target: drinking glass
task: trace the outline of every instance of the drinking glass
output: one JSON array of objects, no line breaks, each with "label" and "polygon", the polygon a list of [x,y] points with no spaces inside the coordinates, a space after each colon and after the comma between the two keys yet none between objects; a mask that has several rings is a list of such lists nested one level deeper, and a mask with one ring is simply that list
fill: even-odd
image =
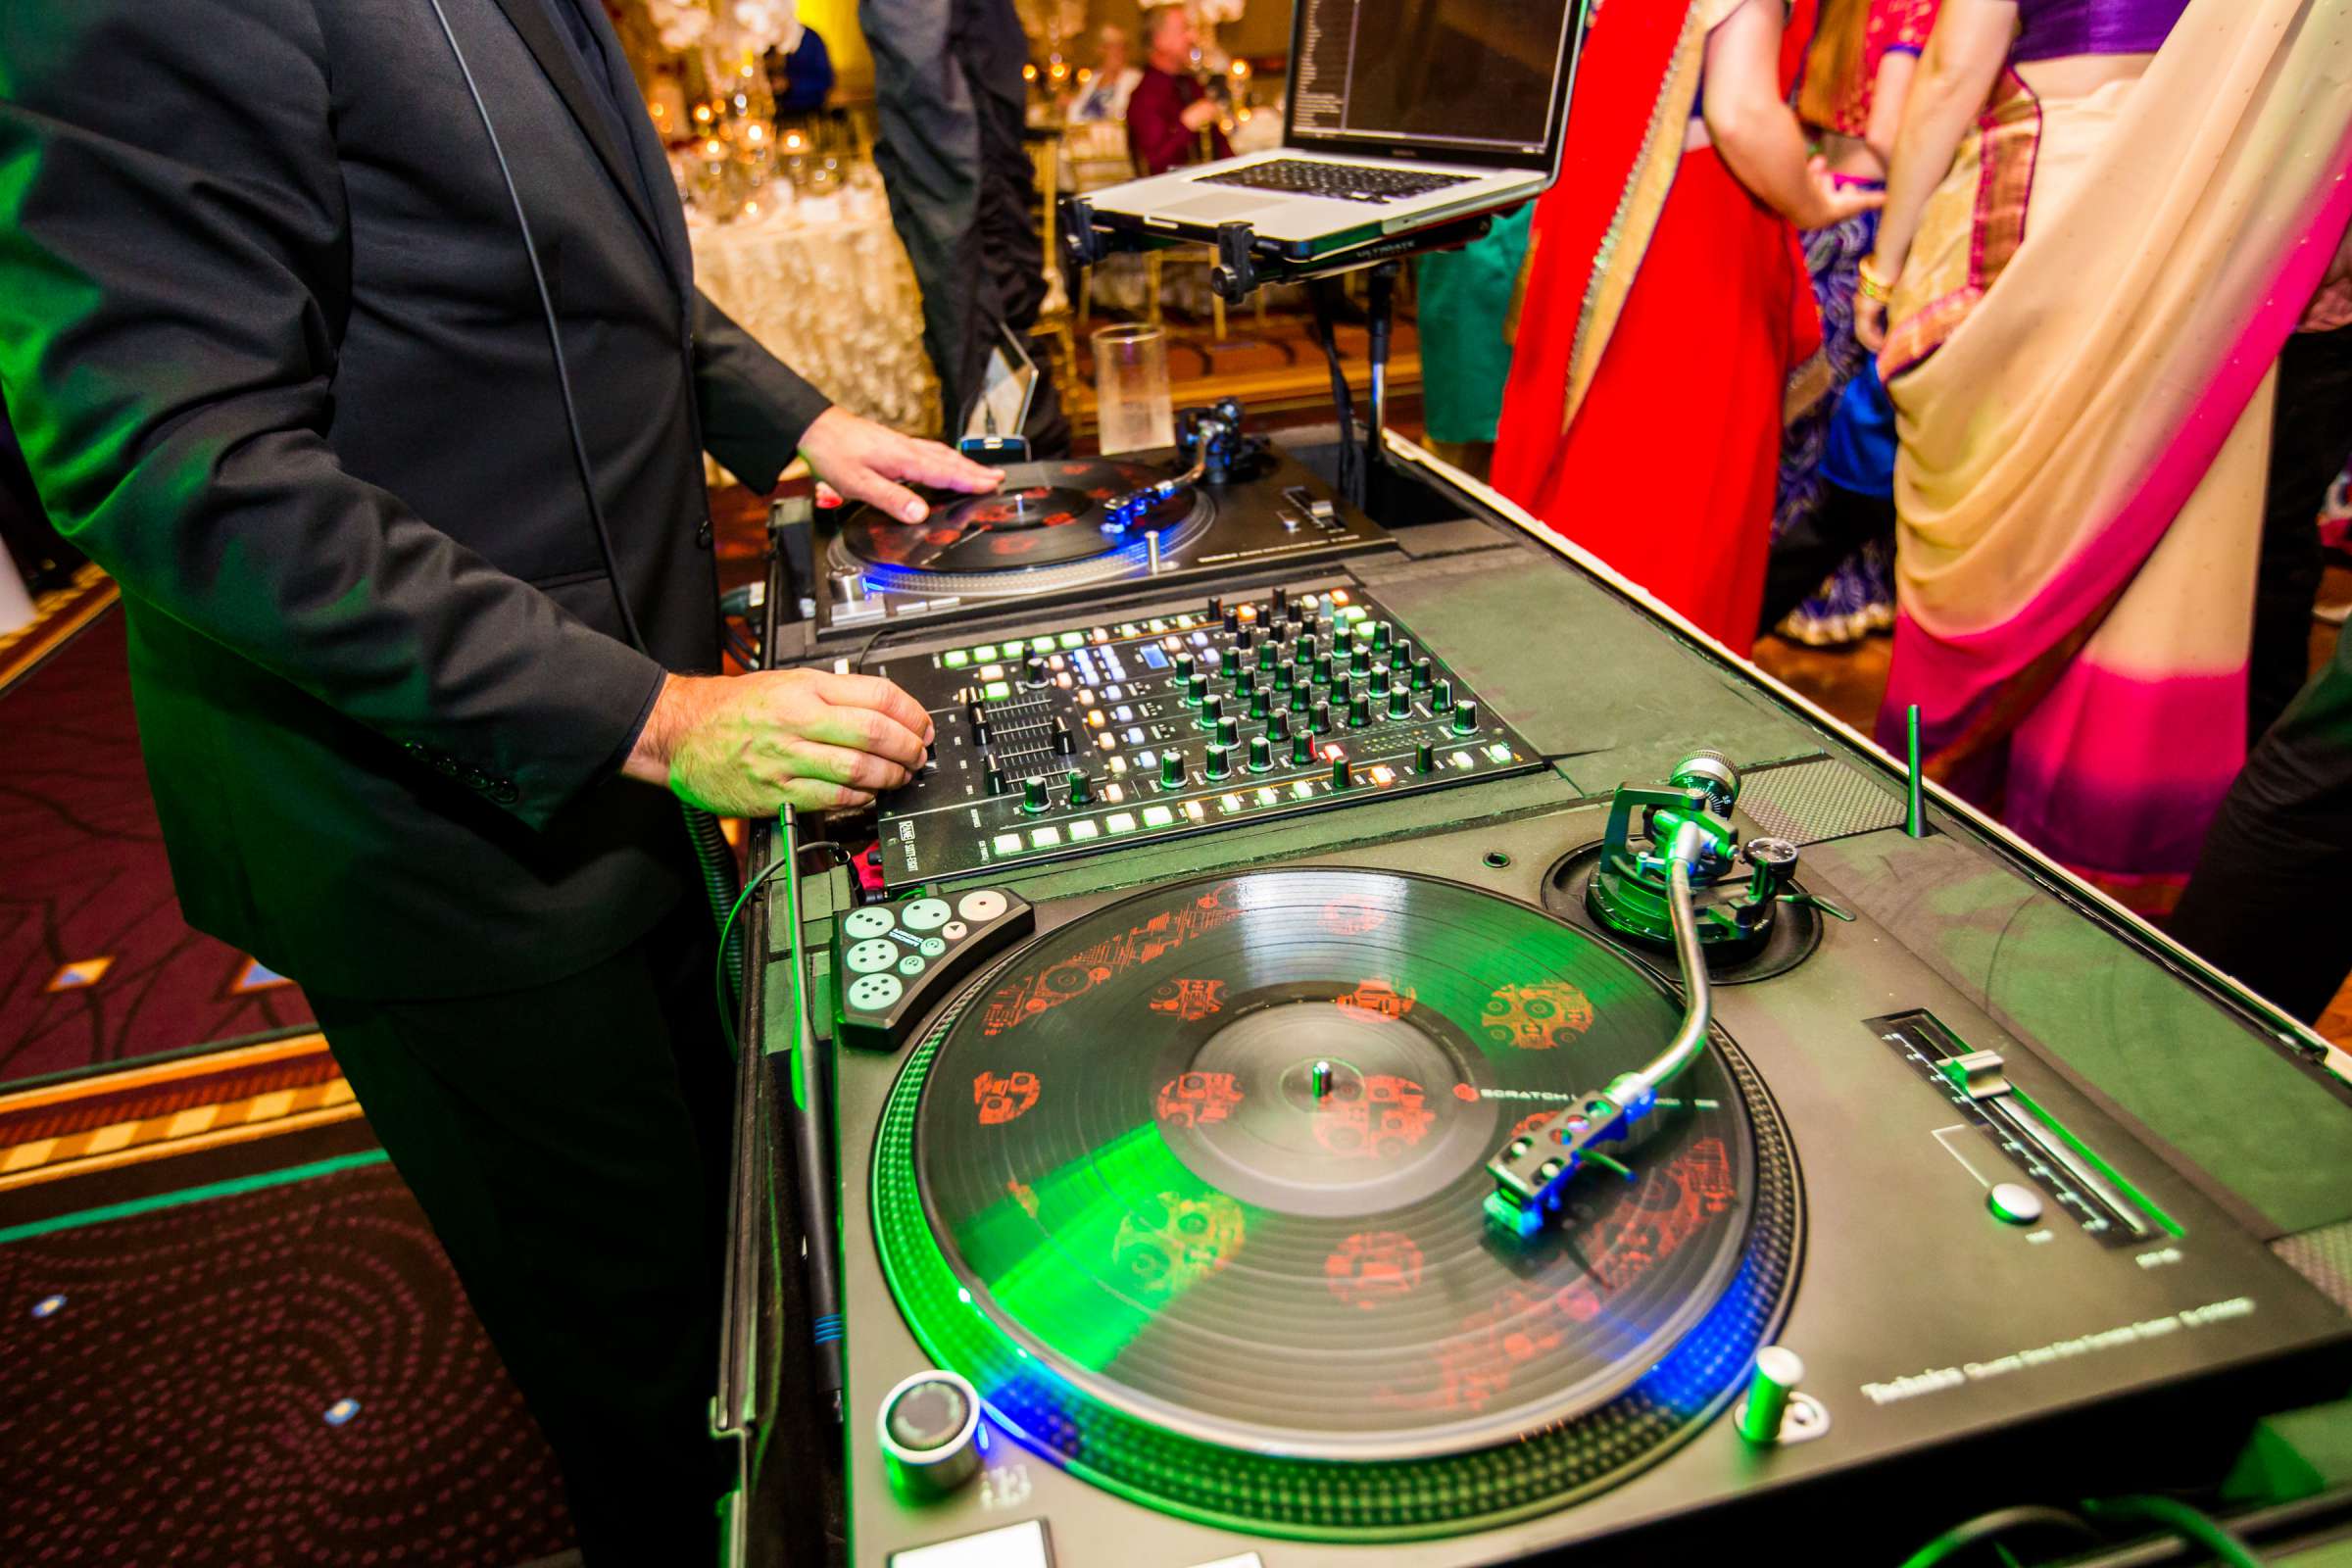
[{"label": "drinking glass", "polygon": [[1101,451],[1104,456],[1174,445],[1173,411],[1167,365],[1167,339],[1164,330],[1146,324],[1122,323],[1100,328],[1091,334],[1095,356]]}]

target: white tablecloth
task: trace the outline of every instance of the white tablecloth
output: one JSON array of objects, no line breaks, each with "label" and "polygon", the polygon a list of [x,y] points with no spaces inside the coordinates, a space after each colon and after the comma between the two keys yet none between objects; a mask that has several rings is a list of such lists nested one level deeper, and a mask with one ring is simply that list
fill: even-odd
[{"label": "white tablecloth", "polygon": [[803,198],[781,212],[713,225],[690,224],[697,281],[709,298],[831,399],[853,411],[905,430],[932,433],[938,419],[937,383],[921,343],[920,291],[878,193],[852,189],[821,198]]}]

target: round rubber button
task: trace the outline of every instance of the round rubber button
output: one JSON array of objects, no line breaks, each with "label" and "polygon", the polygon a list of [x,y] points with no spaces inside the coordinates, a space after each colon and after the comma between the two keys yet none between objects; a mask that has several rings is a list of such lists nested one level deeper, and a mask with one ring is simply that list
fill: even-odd
[{"label": "round rubber button", "polygon": [[844,933],[853,940],[869,939],[885,935],[896,921],[889,908],[877,906],[865,906],[854,910],[845,916],[843,922]]},{"label": "round rubber button", "polygon": [[951,942],[961,941],[969,934],[969,927],[961,920],[952,920],[941,929],[941,936]]},{"label": "round rubber button", "polygon": [[905,1448],[920,1452],[943,1448],[960,1435],[970,1416],[970,1403],[959,1388],[941,1379],[919,1382],[900,1395],[885,1416],[885,1427],[893,1441]]},{"label": "round rubber button", "polygon": [[923,939],[919,945],[919,953],[928,959],[938,957],[947,951],[948,943],[942,937],[934,936]]},{"label": "round rubber button", "polygon": [[848,967],[855,973],[869,974],[888,969],[898,960],[901,949],[887,940],[869,939],[856,944],[849,949],[845,956]]},{"label": "round rubber button", "polygon": [[863,974],[847,988],[846,999],[851,1006],[866,1011],[880,1012],[894,1004],[904,993],[904,985],[896,976],[886,973]]},{"label": "round rubber button", "polygon": [[910,931],[933,931],[945,924],[952,914],[949,905],[942,899],[925,898],[913,901],[903,906],[900,912],[900,919]]},{"label": "round rubber button", "polygon": [[992,889],[984,889],[965,894],[957,903],[956,911],[964,920],[977,924],[993,920],[1004,913],[1008,902],[1004,894]]},{"label": "round rubber button", "polygon": [[897,967],[899,973],[911,978],[920,974],[927,966],[927,959],[915,955],[908,955],[899,960]]},{"label": "round rubber button", "polygon": [[2014,1183],[2001,1183],[1993,1186],[1987,1194],[1987,1204],[1993,1214],[2006,1223],[2021,1226],[2032,1225],[2040,1219],[2045,1205],[2040,1194],[2033,1188]]}]

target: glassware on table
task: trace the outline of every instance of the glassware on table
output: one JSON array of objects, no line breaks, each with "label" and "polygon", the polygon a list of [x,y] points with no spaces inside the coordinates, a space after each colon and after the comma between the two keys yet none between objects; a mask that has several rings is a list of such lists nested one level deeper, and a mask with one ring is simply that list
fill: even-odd
[{"label": "glassware on table", "polygon": [[1173,412],[1167,366],[1167,336],[1161,328],[1144,324],[1122,323],[1100,328],[1091,334],[1095,357],[1101,452],[1104,455],[1170,446],[1174,444]]}]

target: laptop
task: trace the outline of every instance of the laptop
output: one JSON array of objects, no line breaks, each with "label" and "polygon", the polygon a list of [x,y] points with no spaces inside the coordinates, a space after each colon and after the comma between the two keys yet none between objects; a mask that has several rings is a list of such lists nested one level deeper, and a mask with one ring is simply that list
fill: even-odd
[{"label": "laptop", "polygon": [[1260,244],[1291,261],[1306,261],[1391,236],[1520,204],[1543,191],[1557,175],[1586,0],[1297,0],[1293,19],[1285,146],[1127,182],[1088,194],[1097,226],[1213,244],[1221,224],[1249,223]]}]

